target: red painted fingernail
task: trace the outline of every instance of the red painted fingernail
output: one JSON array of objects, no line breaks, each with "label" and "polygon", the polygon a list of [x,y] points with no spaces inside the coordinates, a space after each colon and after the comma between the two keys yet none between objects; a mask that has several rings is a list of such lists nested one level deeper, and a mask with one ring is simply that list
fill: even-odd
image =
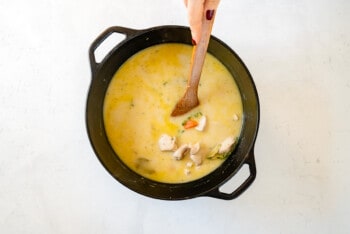
[{"label": "red painted fingernail", "polygon": [[215,10],[207,10],[206,13],[206,18],[207,20],[211,20],[213,18]]},{"label": "red painted fingernail", "polygon": [[192,41],[192,45],[195,46],[196,46],[197,43],[196,42],[193,38]]}]

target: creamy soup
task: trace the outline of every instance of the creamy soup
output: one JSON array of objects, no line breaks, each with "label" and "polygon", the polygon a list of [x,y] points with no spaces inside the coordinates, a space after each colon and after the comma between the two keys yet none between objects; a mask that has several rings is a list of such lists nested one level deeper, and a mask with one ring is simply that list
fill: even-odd
[{"label": "creamy soup", "polygon": [[[241,97],[237,86],[232,76],[223,64],[210,54],[207,53],[198,91],[200,106],[181,116],[171,117],[172,110],[185,91],[190,70],[192,47],[184,44],[168,43],[153,46],[139,52],[127,60],[118,70],[111,81],[106,94],[104,104],[104,122],[107,135],[111,145],[116,153],[127,166],[137,173],[145,177],[156,181],[170,183],[182,183],[198,179],[208,174],[220,166],[233,149],[241,132],[243,113]],[[161,140],[164,136],[167,145],[168,149],[162,149]],[[185,144],[183,152],[177,153],[180,157],[175,157],[175,152]],[[229,146],[228,150],[222,149],[225,144]]]}]

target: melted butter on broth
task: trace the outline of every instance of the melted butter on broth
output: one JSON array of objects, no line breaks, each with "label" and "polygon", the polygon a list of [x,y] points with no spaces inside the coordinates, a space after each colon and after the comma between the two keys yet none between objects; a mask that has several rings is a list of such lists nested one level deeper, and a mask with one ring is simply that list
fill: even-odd
[{"label": "melted butter on broth", "polygon": [[[207,54],[199,86],[199,94],[200,105],[188,113],[177,117],[171,117],[170,114],[176,103],[182,96],[185,90],[189,73],[192,47],[182,44],[169,43],[150,47],[139,52],[127,60],[118,70],[111,81],[106,94],[104,104],[104,123],[108,138],[114,150],[125,164],[140,175],[156,181],[170,183],[181,183],[191,181],[203,177],[214,170],[223,163],[222,159],[209,160],[205,158],[213,147],[229,136],[238,137],[241,131],[243,110],[239,91],[230,73],[214,56]],[[181,160],[176,160],[172,157],[173,152],[161,152],[157,143],[160,135],[164,133],[176,137],[178,146],[187,143],[200,143],[201,148],[199,152],[203,157],[203,163],[199,166],[188,167],[187,163],[191,161],[188,154]],[[206,116],[207,123],[203,132],[192,129],[184,130],[182,124],[186,118],[199,112]],[[235,121],[233,115],[238,115],[239,119]]]}]

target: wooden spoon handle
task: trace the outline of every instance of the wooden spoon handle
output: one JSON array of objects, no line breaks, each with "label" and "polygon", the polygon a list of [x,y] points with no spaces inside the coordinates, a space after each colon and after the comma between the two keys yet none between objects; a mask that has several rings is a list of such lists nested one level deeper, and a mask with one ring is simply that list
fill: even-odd
[{"label": "wooden spoon handle", "polygon": [[211,19],[208,20],[206,16],[203,17],[202,24],[202,28],[200,40],[196,46],[194,46],[192,54],[191,65],[190,71],[191,70],[190,76],[188,80],[188,86],[197,90],[202,70],[204,63],[210,38],[213,25],[215,16],[215,12],[214,10],[214,14]]},{"label": "wooden spoon handle", "polygon": [[201,74],[205,59],[210,38],[215,15],[215,11],[210,11],[208,17],[208,12],[205,13],[207,14],[203,17],[202,22],[201,37],[199,42],[194,48],[192,54],[190,73],[188,80],[187,87],[184,95],[178,102],[172,112],[170,116],[177,116],[186,113],[195,107],[199,105],[198,94],[198,87]]}]

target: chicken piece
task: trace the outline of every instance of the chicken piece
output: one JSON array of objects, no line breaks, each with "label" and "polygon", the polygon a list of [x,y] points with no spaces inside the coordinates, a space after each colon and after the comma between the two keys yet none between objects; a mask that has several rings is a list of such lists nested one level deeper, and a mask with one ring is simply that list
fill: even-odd
[{"label": "chicken piece", "polygon": [[190,145],[190,158],[195,165],[198,166],[202,164],[202,156],[199,154],[198,153],[200,149],[200,145],[201,144],[197,143],[193,145]]},{"label": "chicken piece", "polygon": [[183,144],[185,145],[181,145],[173,154],[173,157],[177,160],[181,160],[184,156],[184,155],[189,148],[189,145],[187,144]]},{"label": "chicken piece", "polygon": [[190,155],[192,155],[197,154],[200,149],[200,145],[199,142],[193,145],[189,145],[190,149]]},{"label": "chicken piece", "polygon": [[220,145],[219,151],[218,152],[219,154],[223,154],[228,153],[231,149],[233,145],[235,142],[235,138],[233,137],[227,137]]},{"label": "chicken piece", "polygon": [[186,163],[186,167],[189,168],[191,168],[193,166],[193,162],[191,161],[190,161]]},{"label": "chicken piece", "polygon": [[198,120],[198,125],[194,128],[199,131],[203,131],[206,125],[206,116],[200,116],[202,117]]},{"label": "chicken piece", "polygon": [[173,137],[166,134],[162,134],[159,139],[158,142],[159,147],[161,151],[171,151],[176,150],[177,147],[176,142],[176,137]]},{"label": "chicken piece", "polygon": [[190,155],[191,160],[193,161],[196,166],[198,166],[202,164],[203,160],[202,161],[202,156],[199,154],[192,154],[194,155]]}]

